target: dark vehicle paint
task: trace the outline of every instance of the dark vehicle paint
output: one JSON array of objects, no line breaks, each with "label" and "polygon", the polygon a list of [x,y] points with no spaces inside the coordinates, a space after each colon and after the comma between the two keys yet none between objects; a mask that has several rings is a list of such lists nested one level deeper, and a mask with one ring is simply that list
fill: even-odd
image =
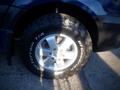
[{"label": "dark vehicle paint", "polygon": [[10,33],[9,35],[9,30],[3,28],[4,22],[5,24],[5,19],[7,15],[7,10],[8,12],[9,8],[12,4],[14,0],[0,0],[0,53],[3,53],[8,51],[10,45],[9,45],[11,41],[10,39],[11,35]]},{"label": "dark vehicle paint", "polygon": [[[94,51],[98,51],[105,50],[113,48],[117,47],[116,48],[120,46],[120,39],[119,41],[120,33],[120,29],[119,25],[120,23],[116,24],[114,24],[110,23],[110,27],[108,22],[106,23],[104,23],[105,16],[107,16],[108,12],[108,11],[103,8],[107,8],[104,6],[107,5],[108,5],[109,1],[107,0],[106,1],[100,0],[14,0],[0,0],[0,18],[1,22],[0,25],[1,29],[0,30],[0,34],[3,34],[3,31],[5,35],[1,35],[0,38],[0,44],[1,42],[0,50],[4,51],[5,50],[1,49],[5,44],[5,43],[9,41],[10,42],[8,39],[6,39],[3,38],[7,38],[8,34],[12,35],[10,36],[14,35],[14,26],[24,13],[26,13],[29,9],[29,11],[33,9],[32,8],[37,6],[41,7],[43,6],[52,5],[54,7],[59,9],[64,4],[65,5],[69,5],[74,6],[81,10],[81,9],[92,17],[93,21],[94,19],[97,26],[96,30],[90,31],[91,36],[93,40],[93,45]],[[74,11],[70,11],[71,14]],[[106,35],[106,33],[109,33],[109,35]],[[44,11],[38,11],[41,12],[46,12]],[[62,5],[58,5],[61,4],[63,4]],[[65,7],[64,11],[66,9]],[[10,33],[12,32],[13,34]],[[113,38],[114,35],[114,40]],[[43,8],[42,10],[44,10]],[[68,9],[67,11],[69,11]],[[4,39],[4,41],[2,40]],[[104,3],[105,1],[105,4]],[[119,20],[118,21],[119,23]]]}]

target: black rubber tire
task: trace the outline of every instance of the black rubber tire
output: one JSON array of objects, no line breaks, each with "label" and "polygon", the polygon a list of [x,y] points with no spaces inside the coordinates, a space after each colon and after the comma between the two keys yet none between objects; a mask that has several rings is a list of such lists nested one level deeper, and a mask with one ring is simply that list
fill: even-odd
[{"label": "black rubber tire", "polygon": [[[41,76],[39,77],[52,78],[61,78],[68,77],[79,71],[86,63],[88,61],[88,57],[90,56],[92,49],[92,42],[89,34],[87,30],[83,24],[75,18],[71,16],[61,13],[52,13],[43,16],[38,19],[33,21],[25,30],[23,37],[23,52],[25,65],[27,66],[29,70],[33,72],[35,74]],[[76,43],[78,47],[80,56],[78,54],[78,59],[69,67],[64,70],[58,72],[60,72],[60,73],[56,75],[54,75],[54,72],[47,70],[39,66],[36,60],[34,53],[35,47],[39,40],[49,34],[54,33],[62,33],[66,34],[72,38],[73,38]]]}]

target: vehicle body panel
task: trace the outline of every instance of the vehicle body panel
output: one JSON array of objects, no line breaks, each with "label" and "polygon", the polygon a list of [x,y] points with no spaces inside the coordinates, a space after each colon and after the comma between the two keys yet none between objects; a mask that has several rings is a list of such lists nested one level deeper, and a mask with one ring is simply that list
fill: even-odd
[{"label": "vehicle body panel", "polygon": [[87,7],[93,12],[97,15],[105,15],[106,13],[100,3],[96,0],[88,0],[90,1],[86,0],[41,0],[43,1],[35,0],[15,0],[13,4],[15,6],[21,7],[25,7],[29,5],[29,6],[32,5],[40,4],[38,5],[43,4],[50,3],[59,2],[71,4],[76,5],[79,7],[81,7],[81,3],[82,5],[83,3],[84,7]]},{"label": "vehicle body panel", "polygon": [[[109,30],[110,28],[108,24],[110,23],[106,22],[108,23],[104,23],[104,20],[108,13],[105,9],[104,7],[106,6],[109,1],[107,0],[105,2],[102,0],[1,0],[0,3],[0,21],[1,19],[0,28],[0,33],[3,34],[3,31],[5,35],[1,35],[0,38],[0,43],[1,43],[0,47],[0,51],[4,51],[4,49],[2,48],[6,43],[7,42],[12,42],[10,41],[9,41],[7,36],[11,37],[14,36],[14,31],[13,29],[15,24],[22,15],[24,13],[32,8],[36,6],[40,6],[44,5],[57,3],[55,7],[57,8],[57,4],[58,6],[60,3],[72,5],[77,7],[83,10],[89,14],[90,14],[91,18],[93,18],[95,20],[98,30],[97,29],[98,35],[98,37],[96,37],[95,47],[94,51],[99,51],[108,49],[120,46],[120,42],[119,38],[120,36],[119,19],[118,22],[116,30],[113,29]],[[113,25],[111,22],[110,26],[112,26]],[[5,37],[6,39],[3,42],[3,40]],[[109,35],[106,35],[106,33],[109,33]],[[114,39],[110,39],[114,37]],[[38,11],[41,12],[43,11]],[[7,50],[6,48],[5,51]]]},{"label": "vehicle body panel", "polygon": [[[55,3],[61,3],[68,4],[79,7],[80,8],[81,8],[87,12],[90,12],[88,13],[92,15],[90,16],[96,16],[105,15],[107,14],[104,10],[100,3],[96,0],[88,0],[90,1],[86,0],[40,0],[42,1],[36,0],[15,0],[12,5],[9,9],[8,13],[10,17],[8,18],[10,19],[7,19],[5,24],[10,25],[10,24],[15,22],[13,20],[15,19],[16,22],[19,16],[20,17],[19,15],[22,13],[25,13],[22,11],[26,11],[30,9],[31,9],[31,8],[39,5],[39,6]],[[41,10],[40,12],[42,12]]]},{"label": "vehicle body panel", "polygon": [[0,0],[0,53],[3,52],[1,53],[8,51],[8,48],[10,43],[9,42],[11,41],[7,38],[10,38],[8,32],[9,30],[3,28],[3,26],[5,22],[4,23],[7,13],[7,12],[9,8],[13,2],[15,0]]},{"label": "vehicle body panel", "polygon": [[13,2],[15,0],[0,0],[0,27],[1,27],[4,21],[5,17],[7,13],[7,11]]}]

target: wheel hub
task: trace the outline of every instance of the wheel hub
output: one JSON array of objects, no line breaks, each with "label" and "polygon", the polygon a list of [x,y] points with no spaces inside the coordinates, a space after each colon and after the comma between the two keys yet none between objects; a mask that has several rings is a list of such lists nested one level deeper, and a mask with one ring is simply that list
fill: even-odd
[{"label": "wheel hub", "polygon": [[49,35],[41,39],[38,43],[35,49],[35,57],[40,66],[46,69],[54,71],[59,71],[67,68],[73,64],[77,58],[78,56],[78,49],[76,44],[72,38],[64,34],[53,34]]}]

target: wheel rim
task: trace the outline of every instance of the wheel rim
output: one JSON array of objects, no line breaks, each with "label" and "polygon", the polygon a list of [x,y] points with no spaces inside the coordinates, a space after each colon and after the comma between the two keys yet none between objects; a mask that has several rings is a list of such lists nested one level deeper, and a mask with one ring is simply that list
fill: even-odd
[{"label": "wheel rim", "polygon": [[78,56],[78,49],[77,45],[73,39],[69,36],[64,34],[53,34],[49,35],[41,39],[37,44],[35,50],[35,57],[40,67],[44,68],[45,69],[50,70],[55,72],[56,71],[60,71],[65,69],[71,66],[76,60]]}]

